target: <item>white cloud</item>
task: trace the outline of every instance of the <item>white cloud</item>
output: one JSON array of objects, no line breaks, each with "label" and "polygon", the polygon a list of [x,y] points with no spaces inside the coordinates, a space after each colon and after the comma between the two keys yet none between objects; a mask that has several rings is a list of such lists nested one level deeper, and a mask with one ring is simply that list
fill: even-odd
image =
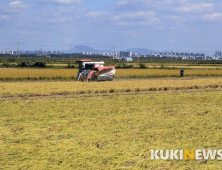
[{"label": "white cloud", "polygon": [[6,15],[0,15],[0,20],[9,21],[10,20],[10,16]]},{"label": "white cloud", "polygon": [[117,2],[117,6],[119,6],[127,4],[129,2],[126,0],[121,0]]},{"label": "white cloud", "polygon": [[44,10],[46,11],[37,12],[36,14],[35,21],[41,23],[64,23],[69,21],[73,21],[73,20],[72,16],[63,14],[64,13],[59,12],[56,10]]},{"label": "white cloud", "polygon": [[93,12],[89,12],[85,15],[92,18],[96,18],[106,16],[108,16],[108,13],[106,12],[100,12],[97,11]]},{"label": "white cloud", "polygon": [[50,23],[48,24],[55,23],[60,24],[77,22],[77,20],[83,21],[83,20],[85,21],[86,19],[84,14],[86,13],[85,9],[83,9],[80,7],[73,5],[63,6],[65,5],[60,5],[50,9],[44,9],[38,10],[35,14],[35,21],[39,23],[46,23],[44,24]]},{"label": "white cloud", "polygon": [[139,11],[141,12],[133,13],[123,14],[114,16],[112,19],[114,21],[122,20],[127,19],[132,19],[130,20],[135,19],[141,20],[146,19],[152,19],[156,18],[155,15],[155,13],[151,11]]},{"label": "white cloud", "polygon": [[204,15],[203,19],[205,20],[214,21],[221,21],[222,19],[222,13],[211,13],[213,14],[208,14]]},{"label": "white cloud", "polygon": [[77,6],[70,5],[68,6],[60,6],[56,8],[56,11],[63,13],[66,13],[69,14],[67,13],[72,14],[82,12],[84,12],[84,9],[82,8],[77,7]]},{"label": "white cloud", "polygon": [[121,9],[130,10],[138,8],[143,9],[152,8],[153,10],[157,9],[172,8],[173,8],[179,5],[180,6],[182,4],[189,3],[187,2],[191,0],[179,0],[181,1],[175,0],[166,0],[162,1],[158,0],[117,0],[115,7],[115,9]]},{"label": "white cloud", "polygon": [[29,8],[30,6],[30,5],[20,1],[16,1],[12,2],[8,4],[3,5],[0,10],[0,12],[3,14],[1,15],[7,16],[5,15],[9,16],[7,18],[9,19],[11,15],[17,15],[23,13],[24,13],[25,9]]},{"label": "white cloud", "polygon": [[199,4],[195,4],[183,6],[176,9],[177,11],[182,12],[207,12],[205,11],[213,10],[214,8],[214,4],[212,3],[203,3]]},{"label": "white cloud", "polygon": [[78,3],[79,3],[83,0],[55,0],[57,3],[64,4]]},{"label": "white cloud", "polygon": [[16,5],[21,4],[21,1],[15,1],[13,2],[12,2],[8,5]]},{"label": "white cloud", "polygon": [[37,22],[41,23],[56,24],[68,22],[70,21],[71,23],[72,19],[71,17],[51,17],[42,19],[40,16],[38,16],[35,18]]},{"label": "white cloud", "polygon": [[130,24],[127,22],[117,22],[116,25],[123,26],[128,26]]},{"label": "white cloud", "polygon": [[169,16],[164,16],[164,19],[171,20],[181,20],[181,17],[177,15],[167,15]]},{"label": "white cloud", "polygon": [[29,5],[23,2],[19,1],[15,1],[13,2],[12,2],[5,6],[7,8],[11,8],[13,10],[18,9],[22,9],[30,7],[29,6]]},{"label": "white cloud", "polygon": [[[61,41],[70,42],[74,41],[85,44],[90,43],[98,46],[117,43],[116,46],[122,46],[123,43],[127,46],[149,46],[150,42],[155,49],[155,43],[157,48],[170,48],[174,45],[178,49],[184,47],[184,40],[194,37],[200,41],[207,42],[206,48],[209,46],[209,41],[213,39],[212,44],[216,39],[217,44],[222,41],[215,32],[221,33],[220,27],[222,22],[222,14],[221,10],[222,4],[217,0],[197,0],[193,1],[189,0],[114,0],[110,3],[104,2],[108,0],[89,0],[74,0],[10,0],[6,1],[2,0],[0,3],[0,27],[5,29],[0,29],[1,33],[1,39],[7,39],[3,37],[11,37],[12,41],[17,38],[20,41],[30,41],[30,36],[41,43],[43,40],[61,43]],[[190,41],[187,40],[191,50],[198,47],[190,45]],[[53,38],[49,40],[46,35],[49,35]],[[182,39],[179,43],[178,44],[178,39]],[[206,36],[205,32],[210,32]],[[150,39],[154,40],[151,43]],[[161,39],[157,37],[162,37]]]},{"label": "white cloud", "polygon": [[113,15],[111,18],[112,24],[120,26],[125,26],[136,27],[134,26],[143,27],[147,27],[147,26],[155,28],[161,24],[160,19],[156,16],[155,12],[151,11],[139,11],[141,12],[132,13],[128,13],[117,15]]},{"label": "white cloud", "polygon": [[41,2],[47,2],[54,3],[63,4],[67,4],[78,3],[82,2],[82,0],[38,0]]}]

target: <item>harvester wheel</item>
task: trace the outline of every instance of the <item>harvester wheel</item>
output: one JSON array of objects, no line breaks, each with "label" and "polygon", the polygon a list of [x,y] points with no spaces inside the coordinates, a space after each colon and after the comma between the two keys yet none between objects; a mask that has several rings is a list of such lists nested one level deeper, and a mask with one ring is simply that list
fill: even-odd
[{"label": "harvester wheel", "polygon": [[84,82],[88,82],[88,75],[86,75],[83,80]]},{"label": "harvester wheel", "polygon": [[81,75],[79,79],[79,81],[84,81],[83,75]]}]

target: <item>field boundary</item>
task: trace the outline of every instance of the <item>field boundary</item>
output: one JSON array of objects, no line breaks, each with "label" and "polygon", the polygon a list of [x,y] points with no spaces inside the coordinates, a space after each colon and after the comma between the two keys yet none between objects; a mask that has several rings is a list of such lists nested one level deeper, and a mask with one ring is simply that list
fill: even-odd
[{"label": "field boundary", "polygon": [[[78,70],[76,69],[1,69],[0,76],[0,82],[22,81],[75,81]],[[179,78],[180,76],[180,70],[158,69],[116,69],[115,79],[142,79],[163,78]],[[222,70],[186,70],[184,73],[184,77],[217,77],[222,77]]]},{"label": "field boundary", "polygon": [[[76,77],[75,76],[65,77],[61,76],[49,77],[43,77],[39,76],[41,77],[15,77],[17,78],[12,77],[8,77],[0,78],[0,83],[3,82],[18,82],[31,81],[36,82],[53,81],[76,81]],[[175,74],[176,75],[137,75],[119,76],[115,76],[115,79],[118,80],[133,80],[148,79],[152,79],[169,78],[180,78],[180,76]],[[222,75],[212,74],[205,74],[205,75],[198,74],[193,76],[191,75],[185,75],[184,78],[188,78],[195,77],[202,78],[207,77],[205,78],[218,77],[222,77]]]},{"label": "field boundary", "polygon": [[[165,77],[143,77],[133,78],[122,77],[124,78],[119,77],[115,77],[112,81],[124,81],[143,80],[190,80],[198,78],[205,79],[218,79],[222,78],[222,76],[218,75],[216,76],[189,76],[181,77],[177,76],[173,77],[169,76]],[[28,83],[32,83],[37,82],[35,83],[42,82],[76,82],[76,79],[61,78],[57,79],[56,78],[52,79],[50,78],[48,79],[18,79],[12,80],[14,79],[8,80],[1,80],[0,78],[0,83],[18,83],[23,82]],[[90,82],[84,82],[87,83],[92,83]],[[98,81],[98,83],[100,82],[102,81]]]},{"label": "field boundary", "polygon": [[120,95],[125,94],[144,94],[152,92],[174,92],[183,91],[183,92],[187,91],[191,91],[210,90],[220,90],[222,89],[222,85],[213,84],[215,85],[197,86],[197,85],[185,87],[162,87],[158,88],[152,87],[145,89],[146,88],[142,89],[137,88],[133,90],[129,89],[116,90],[112,89],[107,90],[103,90],[89,91],[91,90],[85,91],[79,91],[71,92],[66,91],[60,92],[51,92],[47,94],[39,94],[35,93],[25,94],[15,94],[17,95],[9,94],[4,94],[4,93],[0,95],[0,100],[8,99],[25,98],[47,97],[70,96],[85,96],[90,95],[92,98],[92,95],[95,96],[103,95],[120,94]]}]

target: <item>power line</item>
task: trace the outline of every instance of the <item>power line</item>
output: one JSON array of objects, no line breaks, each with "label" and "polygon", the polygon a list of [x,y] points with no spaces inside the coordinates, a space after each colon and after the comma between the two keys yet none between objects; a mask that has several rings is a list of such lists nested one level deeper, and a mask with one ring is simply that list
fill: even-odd
[{"label": "power line", "polygon": [[[51,47],[56,46],[58,47],[59,46],[67,46],[71,44],[47,44],[49,45],[45,44],[37,44],[27,43],[21,42],[18,44],[23,45],[38,46],[42,47],[47,46],[45,47],[49,46],[53,46]],[[96,48],[100,50],[112,50],[112,47],[94,47],[92,48]],[[5,45],[12,44],[16,45],[18,43],[0,43],[1,44]],[[81,49],[81,46],[77,47],[80,49]],[[75,48],[74,46],[73,50]]]},{"label": "power line", "polygon": [[17,44],[15,43],[0,43],[1,44],[7,45],[10,44]]},{"label": "power line", "polygon": [[[22,44],[27,45],[40,46],[67,46],[70,44],[53,44],[55,45],[49,44],[50,45],[42,44],[38,44],[24,43],[19,43]],[[7,45],[8,44],[17,44],[15,43],[0,43],[1,44]]]},{"label": "power line", "polygon": [[42,51],[42,46],[41,49],[41,58],[43,58]]},{"label": "power line", "polygon": [[71,45],[73,44],[70,44],[70,61],[71,59]]},{"label": "power line", "polygon": [[78,47],[76,45],[76,57],[78,61],[78,56],[77,51],[78,53]]},{"label": "power line", "polygon": [[151,63],[152,61],[152,46],[151,48]]},{"label": "power line", "polygon": [[27,45],[40,46],[68,46],[68,44],[65,44],[61,45],[63,44],[57,45],[59,44],[55,45],[57,44],[51,45],[52,44],[48,45],[44,45],[36,44],[24,43],[20,43],[23,44]]}]

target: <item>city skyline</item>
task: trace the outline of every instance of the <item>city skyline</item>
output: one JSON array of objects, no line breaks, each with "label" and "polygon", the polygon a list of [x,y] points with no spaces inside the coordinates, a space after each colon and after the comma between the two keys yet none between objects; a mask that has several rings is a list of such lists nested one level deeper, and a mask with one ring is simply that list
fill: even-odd
[{"label": "city skyline", "polygon": [[[52,45],[56,46],[55,50],[69,50],[69,44],[75,45],[81,44],[101,50],[110,49],[111,51],[114,45],[117,51],[132,48],[152,48],[156,51],[174,51],[202,53],[206,53],[206,55],[214,55],[216,51],[221,49],[222,39],[220,38],[222,22],[222,12],[221,14],[222,3],[218,0],[198,0],[194,2],[187,0],[178,1],[174,0],[167,1],[141,0],[108,0],[104,1],[100,0],[30,0],[14,1],[2,0],[0,3],[0,51],[9,48],[15,50],[17,49],[17,43],[20,42],[21,49],[25,49],[36,50],[41,48],[41,45],[45,45],[43,50],[52,50]],[[30,43],[25,45],[21,43]]]}]

